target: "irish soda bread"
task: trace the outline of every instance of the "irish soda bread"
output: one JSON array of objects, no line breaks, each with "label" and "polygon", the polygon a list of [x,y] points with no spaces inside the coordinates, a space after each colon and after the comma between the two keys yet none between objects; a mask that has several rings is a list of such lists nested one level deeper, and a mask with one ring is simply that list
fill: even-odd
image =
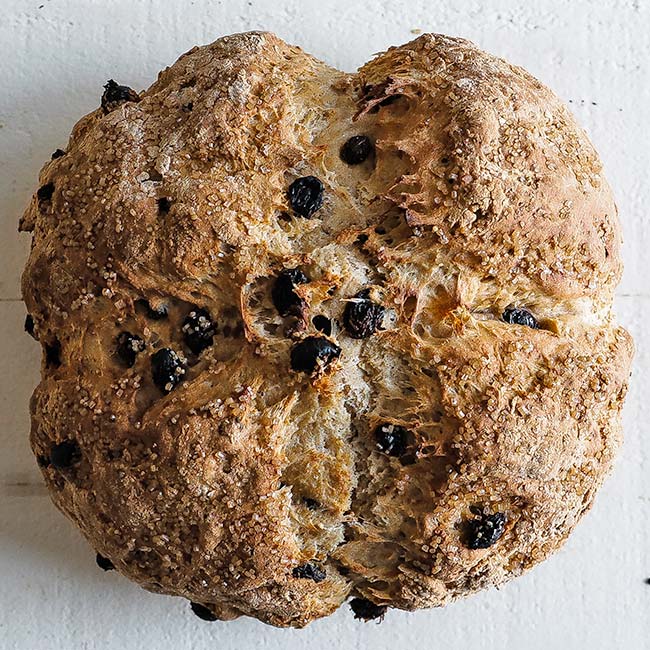
[{"label": "irish soda bread", "polygon": [[596,153],[564,105],[532,76],[460,39],[430,34],[381,54],[354,74],[341,73],[268,33],[246,33],[189,50],[144,93],[109,80],[99,108],[76,124],[65,152],[59,149],[41,171],[40,186],[19,226],[34,237],[22,284],[29,330],[43,347],[42,379],[33,396],[31,442],[54,502],[84,532],[104,568],[113,568],[151,591],[184,596],[201,618],[231,619],[245,614],[274,625],[299,627],[334,611],[348,598],[357,618],[378,618],[390,607],[409,610],[437,606],[519,575],[558,548],[590,505],[620,443],[620,415],[632,354],[631,337],[612,319],[612,295],[621,273],[617,211]]}]

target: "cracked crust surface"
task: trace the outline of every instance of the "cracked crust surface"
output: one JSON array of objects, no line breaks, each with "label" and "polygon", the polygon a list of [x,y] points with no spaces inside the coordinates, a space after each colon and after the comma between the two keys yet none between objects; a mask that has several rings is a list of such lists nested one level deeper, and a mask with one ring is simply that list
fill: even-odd
[{"label": "cracked crust surface", "polygon": [[[620,443],[620,415],[632,356],[632,339],[614,320],[610,305],[621,271],[616,208],[592,144],[560,101],[529,74],[458,39],[429,34],[381,54],[354,74],[340,73],[269,33],[246,33],[188,51],[141,95],[89,114],[75,126],[66,152],[44,165],[36,194],[20,223],[33,237],[22,293],[44,351],[41,381],[32,398],[32,445],[55,503],[120,572],[151,591],[179,595],[203,604],[224,620],[244,614],[277,626],[300,626],[332,612],[350,596],[408,610],[439,605],[520,574],[556,550],[591,504]],[[298,340],[318,334],[311,319],[319,315],[330,319],[340,357],[314,376],[290,370],[290,351]],[[360,340],[345,333],[344,306],[362,290],[384,309],[379,330]],[[286,189],[297,177],[317,176],[324,185],[324,204],[309,220],[291,214]],[[173,348],[188,365],[178,386],[166,394],[153,384],[150,355],[162,348]],[[295,286],[301,310],[282,318],[270,297],[279,272],[299,267],[310,281]],[[216,322],[212,344],[196,356],[183,342],[183,320],[198,306]],[[505,515],[504,533],[489,548],[468,549],[467,526],[479,513]],[[338,157],[343,142],[359,133],[370,137],[376,150],[365,162],[350,167]],[[398,458],[381,452],[374,431],[392,425],[407,430],[407,452]],[[141,337],[145,348],[128,368],[116,355],[116,338],[125,331]],[[71,467],[57,468],[49,460],[53,444],[72,439],[81,452]],[[527,308],[539,322],[539,329],[505,323],[500,316],[509,307]],[[311,579],[294,570],[309,564],[325,574],[324,579]],[[168,313],[154,320],[143,301]]]}]

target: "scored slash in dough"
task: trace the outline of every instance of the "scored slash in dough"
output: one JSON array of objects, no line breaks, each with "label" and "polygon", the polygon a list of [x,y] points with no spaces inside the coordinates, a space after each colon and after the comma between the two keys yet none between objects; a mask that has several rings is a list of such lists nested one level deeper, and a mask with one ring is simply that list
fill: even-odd
[{"label": "scored slash in dough", "polygon": [[[590,505],[620,443],[620,416],[632,355],[632,339],[613,319],[611,298],[621,273],[617,212],[596,152],[561,101],[529,74],[456,38],[429,34],[379,55],[353,75],[337,71],[267,32],[232,35],[186,53],[146,91],[92,112],[75,125],[67,149],[42,168],[39,191],[20,222],[32,235],[32,249],[23,277],[23,295],[44,353],[41,381],[33,396],[31,441],[54,501],[116,569],[148,590],[187,597],[225,620],[245,614],[277,626],[301,626],[332,612],[351,596],[406,610],[440,605],[519,575],[558,548]],[[317,315],[329,319],[340,355],[313,375],[290,370],[291,348],[302,338],[321,335],[311,321]],[[365,289],[370,300],[383,307],[381,326],[363,339],[347,334],[342,319],[346,305]],[[322,206],[308,219],[291,213],[286,190],[296,177],[315,176],[324,186]],[[284,317],[272,306],[273,279],[284,269],[300,268],[309,281],[294,286],[300,309]],[[205,309],[216,323],[210,345],[195,356],[183,342],[183,321],[194,308]],[[166,394],[152,382],[151,356],[163,347],[175,351],[179,382]],[[467,548],[466,527],[483,511],[504,530],[488,548]],[[370,137],[375,151],[361,164],[349,165],[339,158],[342,145],[356,134]],[[145,341],[131,368],[116,357],[116,338],[125,331]],[[409,458],[382,453],[374,432],[399,431]],[[66,469],[47,462],[52,446],[70,439],[79,447]],[[511,307],[529,309],[540,328],[504,323],[501,313]]]}]

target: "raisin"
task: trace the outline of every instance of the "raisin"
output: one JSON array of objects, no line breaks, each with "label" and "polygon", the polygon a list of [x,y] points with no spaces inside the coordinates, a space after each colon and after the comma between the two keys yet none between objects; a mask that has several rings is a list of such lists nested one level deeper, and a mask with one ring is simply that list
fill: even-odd
[{"label": "raisin", "polygon": [[188,347],[194,354],[198,355],[205,349],[211,346],[215,332],[215,326],[208,311],[200,308],[195,308],[189,313],[184,322],[182,328],[185,342]]},{"label": "raisin", "polygon": [[365,161],[374,151],[374,146],[370,139],[364,135],[358,135],[352,137],[345,142],[341,148],[339,154],[342,161],[349,165],[357,165]]},{"label": "raisin", "polygon": [[289,314],[299,315],[305,305],[304,301],[294,292],[295,285],[309,283],[309,280],[301,270],[297,268],[283,270],[277,277],[271,292],[272,300],[274,305],[281,316],[286,316]]},{"label": "raisin", "polygon": [[384,307],[374,302],[368,298],[370,291],[366,289],[358,293],[355,298],[349,301],[345,308],[343,318],[345,327],[348,333],[352,338],[361,339],[369,337],[380,327],[384,313]]},{"label": "raisin", "polygon": [[306,218],[309,218],[322,206],[324,189],[323,183],[317,178],[313,176],[307,176],[296,179],[289,187],[288,192],[288,199],[292,209],[296,215]]},{"label": "raisin", "polygon": [[46,367],[51,367],[56,368],[60,367],[61,363],[61,343],[56,339],[51,343],[45,344],[45,357]]},{"label": "raisin", "polygon": [[304,497],[303,500],[304,503],[309,510],[315,510],[319,508],[321,504],[320,503],[320,502],[314,499],[308,497]]},{"label": "raisin", "polygon": [[39,207],[43,207],[46,204],[50,202],[52,197],[55,190],[55,186],[51,181],[39,188],[37,192],[37,196]]},{"label": "raisin", "polygon": [[168,309],[166,305],[160,302],[157,306],[152,306],[147,300],[141,299],[136,302],[136,306],[141,307],[145,312],[147,317],[153,320],[160,320],[166,318],[168,315]]},{"label": "raisin", "polygon": [[158,210],[159,214],[168,214],[170,210],[171,206],[171,200],[167,197],[162,197],[157,200]]},{"label": "raisin", "polygon": [[471,510],[476,514],[478,513],[477,518],[467,522],[465,544],[470,550],[485,549],[491,546],[500,539],[504,532],[506,520],[505,513],[486,514],[476,509]]},{"label": "raisin", "polygon": [[397,457],[404,455],[408,448],[409,435],[409,431],[402,426],[388,423],[380,424],[376,429],[374,433],[377,447],[380,451],[390,456]]},{"label": "raisin", "polygon": [[309,579],[317,583],[319,583],[326,579],[326,572],[310,562],[306,563],[293,569],[292,574],[294,578],[305,579]]},{"label": "raisin", "polygon": [[37,338],[35,337],[34,328],[34,322],[33,318],[31,314],[27,314],[25,320],[24,325],[24,329],[26,333],[27,333],[34,338]]},{"label": "raisin", "polygon": [[65,155],[66,153],[65,151],[59,148],[58,148],[52,153],[51,158],[52,160],[56,159]]},{"label": "raisin", "polygon": [[316,329],[323,333],[327,336],[331,335],[332,329],[332,323],[330,319],[323,315],[317,315],[312,319],[312,323]]},{"label": "raisin", "polygon": [[341,348],[324,337],[315,336],[311,336],[304,339],[295,345],[291,352],[291,366],[293,370],[310,374],[316,371],[320,367],[324,368],[341,355]]},{"label": "raisin", "polygon": [[539,327],[536,319],[529,310],[521,308],[508,308],[503,312],[502,317],[503,321],[510,324],[514,324],[526,326],[536,330]]},{"label": "raisin", "polygon": [[131,88],[127,86],[117,84],[114,80],[110,79],[104,86],[104,92],[101,99],[101,106],[105,114],[107,114],[125,102],[137,102],[141,100],[138,93]]},{"label": "raisin", "polygon": [[181,381],[185,372],[185,365],[178,355],[171,348],[163,348],[152,355],[151,359],[152,377],[155,385],[163,392],[168,393]]},{"label": "raisin", "polygon": [[81,459],[81,452],[76,441],[71,440],[67,440],[60,443],[51,445],[49,457],[51,465],[57,469],[66,469],[70,467]]},{"label": "raisin", "polygon": [[103,571],[107,571],[114,570],[115,568],[112,562],[107,558],[98,553],[96,555],[96,563]]},{"label": "raisin", "polygon": [[217,616],[207,607],[199,603],[191,601],[190,605],[192,612],[199,618],[205,621],[213,622],[218,620]]},{"label": "raisin", "polygon": [[125,331],[120,333],[115,341],[117,345],[116,350],[117,355],[122,362],[129,368],[135,364],[136,358],[138,353],[144,351],[145,347],[144,341],[138,336]]},{"label": "raisin", "polygon": [[383,605],[377,605],[371,601],[363,598],[353,598],[350,602],[350,607],[354,614],[355,619],[367,621],[377,619],[382,619],[387,610],[387,606]]}]

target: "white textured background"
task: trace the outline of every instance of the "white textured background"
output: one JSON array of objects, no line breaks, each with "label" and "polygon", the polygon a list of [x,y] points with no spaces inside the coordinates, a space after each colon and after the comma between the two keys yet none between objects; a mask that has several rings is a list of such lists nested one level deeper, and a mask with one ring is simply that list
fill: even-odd
[{"label": "white textured background", "polygon": [[[154,650],[334,648],[484,650],[649,649],[650,643],[650,541],[650,470],[648,432],[650,405],[645,376],[650,370],[649,207],[650,199],[650,4],[648,0],[499,1],[427,0],[91,0],[0,0],[0,650],[150,649]],[[625,237],[625,276],[619,291],[618,310],[621,321],[633,332],[638,348],[632,385],[625,413],[626,445],[615,472],[563,550],[528,575],[512,583],[443,609],[410,613],[391,611],[381,625],[355,622],[347,607],[301,631],[272,629],[252,620],[207,624],[192,616],[184,600],[147,594],[113,572],[104,574],[95,565],[93,552],[49,502],[28,447],[28,399],[38,375],[39,347],[22,330],[25,311],[19,299],[19,277],[28,249],[29,236],[16,233],[17,220],[37,184],[37,171],[55,148],[64,147],[75,120],[96,107],[108,77],[140,89],[149,86],[159,70],[195,44],[203,44],[227,33],[266,28],[334,65],[351,71],[376,52],[414,38],[414,30],[437,31],[469,38],[485,49],[526,67],[567,101],[598,147],[618,200]]]}]

